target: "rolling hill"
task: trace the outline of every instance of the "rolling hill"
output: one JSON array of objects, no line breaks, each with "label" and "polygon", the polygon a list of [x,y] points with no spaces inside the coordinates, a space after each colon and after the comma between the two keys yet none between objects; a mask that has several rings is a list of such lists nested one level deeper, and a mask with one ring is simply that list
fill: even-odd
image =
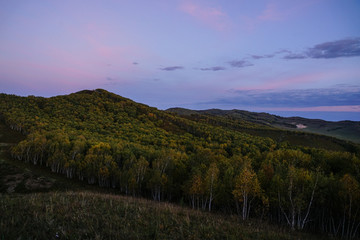
[{"label": "rolling hill", "polygon": [[[359,216],[351,214],[352,210],[360,209],[360,201],[348,201],[360,198],[360,153],[358,144],[323,135],[282,129],[274,124],[268,124],[263,118],[241,117],[232,112],[227,115],[216,109],[204,114],[185,109],[164,111],[138,103],[101,89],[78,91],[72,94],[47,98],[31,96],[26,97],[4,94],[0,94],[0,121],[9,128],[23,135],[14,135],[11,145],[5,140],[1,146],[9,150],[1,166],[2,192],[47,192],[51,189],[72,190],[68,183],[62,184],[61,177],[71,182],[70,186],[79,189],[96,185],[112,193],[151,199],[158,202],[178,203],[199,210],[220,213],[230,216],[236,214],[247,224],[253,219],[262,220],[292,229],[311,231],[339,236],[359,236],[358,228],[354,227],[359,220]],[[35,201],[41,203],[50,199],[58,199],[62,202],[70,201],[75,205],[79,203],[79,197],[70,195],[62,196],[44,194],[33,196],[28,206],[33,209]],[[21,196],[12,200],[11,196],[1,203],[9,209],[25,199]],[[68,221],[58,216],[58,212],[50,211],[48,215],[42,215],[46,221],[52,216],[55,223]],[[11,217],[11,210],[6,218],[18,224],[21,216]],[[42,226],[59,232],[68,228],[58,229],[48,226],[49,222],[41,222]],[[94,199],[97,205],[104,198],[96,195]],[[24,170],[24,166],[18,162],[32,167],[30,171]],[[347,230],[342,232],[336,231],[335,225]],[[29,216],[39,216],[33,211]],[[209,229],[205,233],[213,234]],[[75,225],[80,223],[74,220]]]},{"label": "rolling hill", "polygon": [[333,122],[317,119],[309,119],[298,117],[282,117],[265,113],[258,113],[239,110],[221,110],[217,109],[201,110],[197,111],[175,108],[167,110],[171,112],[176,112],[182,115],[187,115],[196,113],[201,114],[226,117],[227,118],[243,120],[267,126],[271,126],[287,130],[293,130],[314,133],[320,134],[360,143],[360,122],[350,121],[343,121]]},{"label": "rolling hill", "polygon": [[216,116],[234,120],[239,120],[258,124],[261,126],[271,127],[279,129],[319,134],[337,138],[340,139],[360,143],[360,122],[350,121],[344,121],[332,122],[319,119],[310,119],[298,117],[282,117],[266,113],[259,113],[240,110],[222,110],[218,109],[200,110],[192,110],[180,108],[171,108],[166,111],[176,113],[183,116],[190,116],[195,114],[199,114],[211,116]]},{"label": "rolling hill", "polygon": [[320,148],[331,150],[350,150],[357,146],[360,140],[360,123],[351,121],[332,122],[295,117],[291,118],[286,118],[265,113],[258,113],[239,110],[221,110],[217,109],[203,110],[192,110],[180,108],[171,108],[166,111],[191,120],[200,121],[213,125],[223,127],[255,136],[268,137],[277,142],[287,142],[293,145]]}]

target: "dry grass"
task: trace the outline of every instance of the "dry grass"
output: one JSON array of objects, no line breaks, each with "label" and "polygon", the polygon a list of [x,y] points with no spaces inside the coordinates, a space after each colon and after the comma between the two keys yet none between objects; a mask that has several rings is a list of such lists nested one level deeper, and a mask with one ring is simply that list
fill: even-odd
[{"label": "dry grass", "polygon": [[56,192],[25,194],[6,194],[0,195],[0,239],[306,239],[312,236],[301,233],[284,230],[264,224],[259,225],[253,222],[241,223],[236,216],[227,216],[192,210],[167,203],[157,203],[152,201],[108,194],[103,194],[84,191],[80,192]]}]

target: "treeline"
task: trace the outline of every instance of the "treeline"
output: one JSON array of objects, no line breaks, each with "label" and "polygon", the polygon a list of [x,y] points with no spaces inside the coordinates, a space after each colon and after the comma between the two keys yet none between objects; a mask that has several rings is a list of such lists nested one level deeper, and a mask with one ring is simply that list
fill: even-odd
[{"label": "treeline", "polygon": [[14,158],[34,164],[48,167],[51,171],[104,187],[114,188],[127,195],[141,196],[160,201],[170,201],[186,204],[193,208],[210,211],[214,210],[230,213],[238,213],[243,220],[253,217],[290,226],[293,229],[306,229],[346,238],[359,238],[360,216],[360,158],[356,148],[351,152],[327,150],[292,146],[286,143],[279,143],[267,138],[256,137],[226,128],[175,116],[128,100],[102,90],[95,90],[46,99],[34,97],[25,98],[2,94],[0,109],[3,120],[13,128],[27,134],[26,139],[13,148],[11,152]]}]

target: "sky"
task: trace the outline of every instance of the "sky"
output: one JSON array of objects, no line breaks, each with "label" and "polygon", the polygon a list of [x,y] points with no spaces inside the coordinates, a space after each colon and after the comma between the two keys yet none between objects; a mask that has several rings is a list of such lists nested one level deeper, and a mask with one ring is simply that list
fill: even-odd
[{"label": "sky", "polygon": [[255,1],[243,0],[90,0],[31,0],[0,0],[0,92],[24,96],[31,95],[47,97],[72,93],[80,90],[101,88],[142,103],[161,109],[180,107],[195,109],[237,109],[278,114],[284,116],[300,116],[334,121],[343,120],[360,120],[360,0],[259,0]]}]

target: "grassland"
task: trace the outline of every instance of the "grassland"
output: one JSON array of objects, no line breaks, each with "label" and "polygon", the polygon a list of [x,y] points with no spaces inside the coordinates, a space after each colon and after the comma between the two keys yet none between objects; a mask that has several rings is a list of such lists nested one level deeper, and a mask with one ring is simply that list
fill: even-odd
[{"label": "grassland", "polygon": [[316,237],[302,233],[294,232],[254,221],[243,223],[239,221],[238,217],[197,211],[184,208],[168,203],[156,203],[152,201],[108,194],[85,191],[76,191],[74,192],[57,192],[22,194],[1,194],[0,203],[1,218],[0,223],[1,239],[316,239]]}]

